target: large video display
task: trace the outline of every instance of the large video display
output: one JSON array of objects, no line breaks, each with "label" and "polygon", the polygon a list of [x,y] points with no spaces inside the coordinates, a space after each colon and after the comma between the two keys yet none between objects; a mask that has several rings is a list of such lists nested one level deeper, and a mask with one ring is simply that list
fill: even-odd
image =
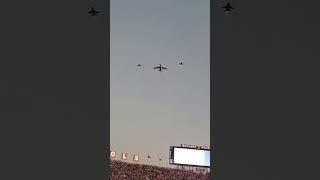
[{"label": "large video display", "polygon": [[188,165],[203,166],[210,167],[210,151],[208,150],[192,149],[186,148],[174,147],[173,152],[174,153],[173,162],[175,164]]}]

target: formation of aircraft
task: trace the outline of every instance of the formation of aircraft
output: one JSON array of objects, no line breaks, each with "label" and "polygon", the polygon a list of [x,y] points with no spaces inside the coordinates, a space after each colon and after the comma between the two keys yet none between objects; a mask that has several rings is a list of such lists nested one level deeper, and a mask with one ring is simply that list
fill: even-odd
[{"label": "formation of aircraft", "polygon": [[[227,5],[226,5],[222,7],[227,14],[228,16],[228,13],[232,11],[233,10],[235,9],[230,5],[230,2],[227,2]],[[101,13],[99,11],[95,10],[94,6],[93,8],[92,6],[91,9],[88,13],[92,16],[97,16]],[[182,66],[182,63],[181,64]]]},{"label": "formation of aircraft", "polygon": [[[167,69],[167,67],[165,67],[160,64],[159,65],[159,66],[153,68],[153,69],[157,69],[159,71],[164,71],[162,70]],[[178,57],[179,61],[177,64],[179,66],[183,66],[183,62],[180,60],[182,60],[180,56],[179,59]],[[137,65],[139,69],[142,65],[140,64],[139,64]]]},{"label": "formation of aircraft", "polygon": [[[160,63],[159,66],[154,67],[153,69],[158,69],[158,71],[163,71],[163,69],[168,69],[165,67],[163,67]],[[180,62],[179,65],[182,66],[183,64],[183,62]],[[140,67],[143,65],[139,64],[136,66]]]},{"label": "formation of aircraft", "polygon": [[[235,9],[230,5],[230,2],[227,2],[227,5],[223,6],[222,7],[227,14],[228,16],[228,13],[232,11],[233,10]],[[95,10],[94,6],[93,8],[92,6],[91,9],[88,13],[92,16],[97,16],[101,13],[99,11]]]},{"label": "formation of aircraft", "polygon": [[[230,2],[228,2],[227,5],[226,5],[222,7],[227,14],[233,10],[235,9],[230,5]],[[92,16],[98,16],[100,12],[94,9],[96,8],[92,7],[91,8],[91,9],[88,13]],[[161,64],[159,64],[159,66],[152,68],[154,69],[158,69],[160,71],[164,71],[161,69],[168,69],[165,67],[161,66]],[[182,66],[183,64],[183,62],[180,62],[179,65]],[[138,64],[138,67],[141,67],[141,64]]]}]

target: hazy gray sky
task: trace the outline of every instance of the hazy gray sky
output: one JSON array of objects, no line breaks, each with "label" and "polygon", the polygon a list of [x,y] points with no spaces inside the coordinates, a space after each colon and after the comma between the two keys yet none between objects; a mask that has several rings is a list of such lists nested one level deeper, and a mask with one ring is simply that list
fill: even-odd
[{"label": "hazy gray sky", "polygon": [[[163,158],[162,166],[168,163],[169,145],[191,144],[210,145],[210,49],[210,13],[209,0],[111,0],[110,34],[111,60],[111,87],[111,131],[110,148],[118,153],[127,152],[131,162],[133,153],[140,155],[141,163],[145,163],[147,154],[152,156],[151,163],[158,164],[158,157]],[[162,72],[156,71],[151,68],[161,64],[169,69]],[[180,68],[178,59],[180,55],[184,65]],[[141,68],[137,68],[137,64],[142,64]]]}]

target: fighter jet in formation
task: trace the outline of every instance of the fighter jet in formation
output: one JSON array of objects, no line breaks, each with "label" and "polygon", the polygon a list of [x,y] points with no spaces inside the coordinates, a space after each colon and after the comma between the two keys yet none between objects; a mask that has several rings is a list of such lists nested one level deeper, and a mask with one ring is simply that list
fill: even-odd
[{"label": "fighter jet in formation", "polygon": [[92,15],[90,16],[99,16],[97,15],[101,12],[95,10],[92,6],[91,9],[91,11],[87,12]]},{"label": "fighter jet in formation", "polygon": [[229,2],[226,4],[228,5],[221,7],[225,9],[225,11],[230,11],[234,9],[230,4],[230,2]]},{"label": "fighter jet in formation", "polygon": [[222,7],[228,16],[229,12],[230,12],[234,9],[230,4],[230,2],[228,2],[227,5]]}]

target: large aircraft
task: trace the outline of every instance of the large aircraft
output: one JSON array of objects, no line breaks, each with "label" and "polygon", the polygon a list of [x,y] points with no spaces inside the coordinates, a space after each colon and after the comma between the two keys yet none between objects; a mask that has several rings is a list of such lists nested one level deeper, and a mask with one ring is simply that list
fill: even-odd
[{"label": "large aircraft", "polygon": [[87,12],[90,14],[92,15],[90,16],[99,16],[97,15],[101,12],[96,11],[93,7],[91,7],[91,11]]},{"label": "large aircraft", "polygon": [[229,12],[234,9],[230,4],[230,2],[228,2],[227,5],[222,7],[222,8],[226,9],[223,11]]},{"label": "large aircraft", "polygon": [[159,71],[162,71],[162,69],[168,69],[162,66],[161,67],[161,63],[158,67],[154,67],[153,69],[159,69]]}]

